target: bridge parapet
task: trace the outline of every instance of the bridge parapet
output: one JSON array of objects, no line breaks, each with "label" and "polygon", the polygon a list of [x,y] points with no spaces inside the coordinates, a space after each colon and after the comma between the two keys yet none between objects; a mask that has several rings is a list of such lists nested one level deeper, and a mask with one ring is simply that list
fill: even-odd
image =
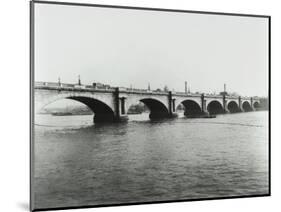
[{"label": "bridge parapet", "polygon": [[[65,89],[65,90],[69,89],[82,91],[84,90],[88,92],[89,91],[110,91],[115,92],[113,91],[117,88],[116,87],[112,87],[108,85],[99,86],[87,85],[82,85],[66,83],[52,82],[40,82],[36,81],[34,85],[35,89],[55,89],[60,90]],[[142,94],[140,93],[149,94],[154,94],[167,95],[168,97],[169,92],[167,91],[159,91],[155,90],[139,89],[135,88],[119,87],[119,92],[122,93],[135,93]],[[173,96],[192,97],[199,97],[203,94],[205,98],[221,98],[224,96],[222,95],[215,94],[197,93],[189,93],[173,91],[172,94]],[[259,101],[260,98],[256,96],[255,97],[241,96],[241,100],[251,100]],[[226,95],[225,98],[228,99],[237,99],[240,97],[238,96],[230,95]]]},{"label": "bridge parapet", "polygon": [[114,92],[115,88],[107,88],[109,87],[101,88],[94,88],[93,86],[87,85],[68,84],[64,83],[58,83],[40,82],[36,82],[34,88],[37,89],[55,90],[75,91],[83,91],[87,92],[91,91],[106,92]]},{"label": "bridge parapet", "polygon": [[204,95],[205,98],[210,98],[213,99],[211,98],[217,99],[221,99],[224,97],[221,95]]},{"label": "bridge parapet", "polygon": [[228,95],[225,97],[228,99],[238,99],[239,97],[240,96]]},{"label": "bridge parapet", "polygon": [[174,92],[173,95],[176,96],[191,97],[200,97],[201,95],[202,94],[192,93],[178,92]]},{"label": "bridge parapet", "polygon": [[[116,88],[116,87],[105,86],[101,87],[95,87],[92,85],[86,85],[70,84],[64,83],[44,82],[35,82],[34,88],[37,89],[42,89],[59,90],[84,91],[88,92],[89,91],[109,91],[114,92]],[[119,91],[120,93],[124,93],[149,94],[164,95],[168,95],[168,92],[161,91],[157,91],[144,89],[129,88],[123,87],[119,87]]]}]

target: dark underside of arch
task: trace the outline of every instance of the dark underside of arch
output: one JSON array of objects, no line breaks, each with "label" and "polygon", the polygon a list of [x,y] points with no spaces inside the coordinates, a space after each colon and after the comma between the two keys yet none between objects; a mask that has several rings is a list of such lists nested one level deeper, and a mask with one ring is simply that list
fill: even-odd
[{"label": "dark underside of arch", "polygon": [[228,109],[230,113],[235,113],[240,112],[239,106],[238,105],[235,101],[232,101],[228,103]]},{"label": "dark underside of arch", "polygon": [[243,103],[242,106],[243,110],[246,112],[252,111],[253,110],[249,102],[247,102],[247,101]]},{"label": "dark underside of arch", "polygon": [[209,103],[207,109],[210,114],[220,114],[224,113],[224,110],[222,104],[217,101],[213,101]]},{"label": "dark underside of arch", "polygon": [[164,104],[157,100],[148,98],[146,99],[141,99],[140,101],[144,103],[149,109],[150,111],[149,118],[151,119],[155,119],[168,118],[169,116],[169,112],[167,108]]},{"label": "dark underside of arch", "polygon": [[94,121],[95,123],[100,122],[114,122],[115,120],[115,118],[113,110],[106,104],[101,101],[91,98],[86,97],[82,97],[76,96],[78,97],[70,97],[66,99],[71,99],[82,103],[88,106],[94,113]]},{"label": "dark underside of arch", "polygon": [[199,115],[203,113],[202,112],[200,105],[194,101],[190,100],[185,100],[187,101],[183,101],[182,103],[184,106],[185,110],[184,114],[188,117],[189,116]]},{"label": "dark underside of arch", "polygon": [[259,102],[255,102],[253,105],[254,108],[258,110],[259,108],[260,110],[260,103]]}]

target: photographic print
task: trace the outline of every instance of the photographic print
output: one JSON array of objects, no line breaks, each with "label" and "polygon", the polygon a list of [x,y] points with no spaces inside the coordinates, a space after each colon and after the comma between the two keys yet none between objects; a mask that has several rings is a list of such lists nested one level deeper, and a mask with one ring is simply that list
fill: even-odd
[{"label": "photographic print", "polygon": [[234,14],[175,10],[36,1],[31,1],[31,136],[31,210],[44,210],[184,201],[266,196],[270,195],[270,26],[270,16],[261,15]]}]

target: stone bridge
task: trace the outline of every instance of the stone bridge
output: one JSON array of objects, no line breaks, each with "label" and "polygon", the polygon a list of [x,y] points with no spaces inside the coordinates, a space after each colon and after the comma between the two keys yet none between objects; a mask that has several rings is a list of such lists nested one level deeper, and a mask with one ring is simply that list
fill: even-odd
[{"label": "stone bridge", "polygon": [[36,114],[47,105],[58,100],[65,99],[70,99],[78,101],[88,106],[94,113],[94,122],[116,122],[128,119],[127,113],[130,106],[143,102],[150,109],[150,119],[167,118],[176,117],[177,115],[176,109],[181,103],[185,109],[185,115],[188,117],[199,117],[203,115],[210,114],[245,112],[252,111],[258,109],[260,105],[260,101],[258,97],[244,97],[238,96],[218,95],[194,94],[191,93],[155,91],[140,89],[135,89],[118,87],[114,88],[108,86],[100,88],[90,85],[65,84],[59,83],[35,82],[34,89],[34,103],[33,107]]}]

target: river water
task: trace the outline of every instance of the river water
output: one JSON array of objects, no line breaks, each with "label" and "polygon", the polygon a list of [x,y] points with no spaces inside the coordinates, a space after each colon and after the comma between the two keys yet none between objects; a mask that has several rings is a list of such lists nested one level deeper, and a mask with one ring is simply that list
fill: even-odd
[{"label": "river water", "polygon": [[132,115],[128,123],[97,125],[92,123],[93,117],[88,115],[78,116],[64,116],[36,115],[35,120],[35,151],[34,176],[35,208],[80,206],[105,204],[128,203],[190,199],[268,194],[268,113],[263,111],[255,112],[220,115],[213,119],[189,119],[181,117],[176,119],[153,122],[148,120],[148,114]]}]

